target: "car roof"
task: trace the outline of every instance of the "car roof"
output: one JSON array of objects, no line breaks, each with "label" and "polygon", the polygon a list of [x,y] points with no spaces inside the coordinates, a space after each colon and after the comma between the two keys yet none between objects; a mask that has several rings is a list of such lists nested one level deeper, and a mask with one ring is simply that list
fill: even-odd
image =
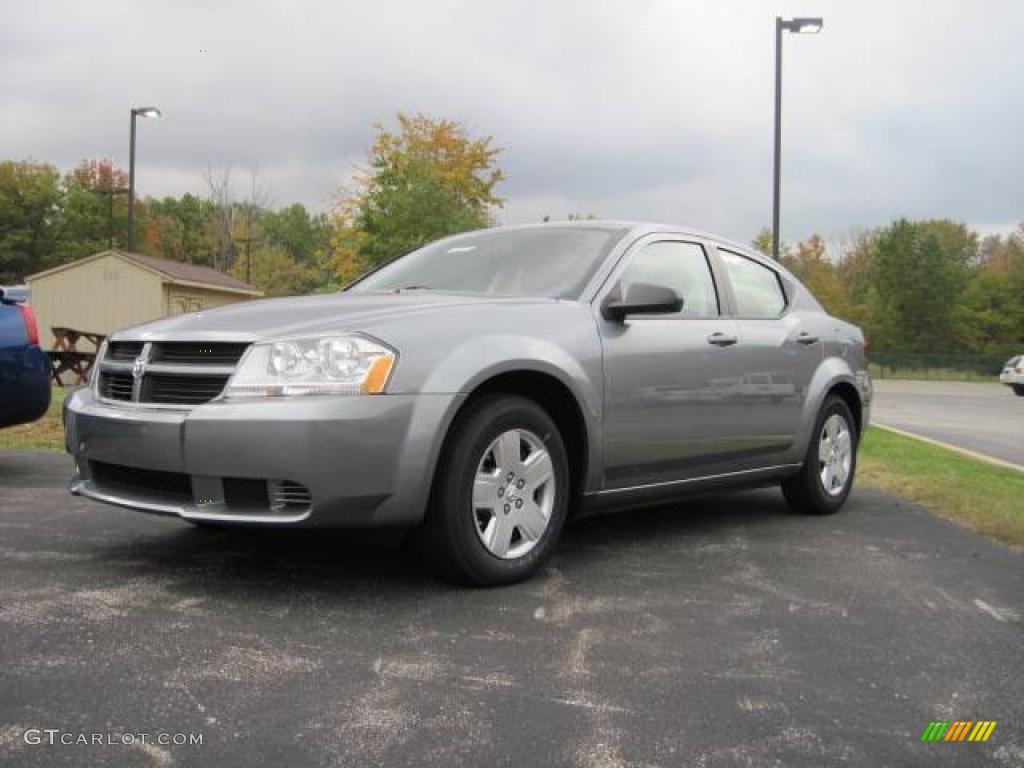
[{"label": "car roof", "polygon": [[502,226],[501,229],[519,230],[528,229],[540,229],[546,227],[560,227],[588,229],[602,229],[610,231],[628,230],[635,235],[640,236],[647,234],[668,233],[706,239],[743,252],[764,256],[747,244],[733,240],[702,230],[684,225],[634,220],[602,219],[581,219],[579,220],[552,220],[547,222]]},{"label": "car roof", "polygon": [[799,279],[783,264],[747,244],[721,237],[712,233],[683,225],[631,220],[601,219],[582,219],[570,221],[553,221],[498,227],[509,230],[541,229],[548,227],[592,229],[601,229],[609,231],[628,231],[630,242],[646,235],[667,234],[706,240],[758,262],[782,275],[793,288],[811,300],[820,310],[824,311],[817,299],[810,293]]},{"label": "car roof", "polygon": [[6,286],[0,285],[0,297],[10,302],[27,302],[31,294],[29,287],[25,285],[16,285]]}]

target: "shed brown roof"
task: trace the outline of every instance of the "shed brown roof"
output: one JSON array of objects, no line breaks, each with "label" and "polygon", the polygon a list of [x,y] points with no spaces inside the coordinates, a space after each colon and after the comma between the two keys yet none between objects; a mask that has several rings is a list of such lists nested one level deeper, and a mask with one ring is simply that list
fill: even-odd
[{"label": "shed brown roof", "polygon": [[117,250],[118,255],[144,266],[162,273],[175,280],[198,283],[240,291],[258,293],[258,289],[245,282],[206,266],[174,261],[122,250]]}]

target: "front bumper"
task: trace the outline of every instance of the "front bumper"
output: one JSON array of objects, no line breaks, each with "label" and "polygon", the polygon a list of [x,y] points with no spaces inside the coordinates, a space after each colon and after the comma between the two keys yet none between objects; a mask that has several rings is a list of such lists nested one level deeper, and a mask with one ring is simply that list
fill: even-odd
[{"label": "front bumper", "polygon": [[[462,397],[458,395],[404,395],[313,397],[213,402],[190,409],[153,408],[100,402],[88,388],[74,392],[64,404],[66,447],[77,463],[70,492],[124,507],[198,521],[268,525],[359,527],[415,524],[423,517],[439,446]],[[257,488],[284,482],[308,489],[309,504],[267,505],[266,495],[233,493],[232,488]]]},{"label": "front bumper", "polygon": [[1013,371],[1003,371],[1000,375],[1000,382],[1005,385],[1010,386],[1024,386],[1024,373]]}]

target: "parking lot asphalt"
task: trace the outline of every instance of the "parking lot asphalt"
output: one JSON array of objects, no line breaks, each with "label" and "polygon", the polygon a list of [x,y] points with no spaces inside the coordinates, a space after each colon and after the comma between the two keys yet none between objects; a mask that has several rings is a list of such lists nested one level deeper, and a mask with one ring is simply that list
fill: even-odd
[{"label": "parking lot asphalt", "polygon": [[[1024,765],[1024,561],[1022,555],[894,498],[859,488],[838,517],[807,518],[788,513],[777,490],[763,490],[579,522],[570,528],[549,568],[529,583],[493,590],[456,588],[432,579],[406,551],[381,549],[341,533],[211,531],[72,498],[63,491],[70,461],[57,454],[0,451],[0,765],[7,766],[578,766],[815,766]],[[202,733],[202,746],[25,744],[25,731],[48,728],[76,734]],[[919,739],[930,720],[998,720],[988,743],[922,743]]]},{"label": "parking lot asphalt", "polygon": [[995,383],[884,380],[876,379],[872,415],[873,421],[1024,467],[1024,398],[1015,396],[1008,387]]}]

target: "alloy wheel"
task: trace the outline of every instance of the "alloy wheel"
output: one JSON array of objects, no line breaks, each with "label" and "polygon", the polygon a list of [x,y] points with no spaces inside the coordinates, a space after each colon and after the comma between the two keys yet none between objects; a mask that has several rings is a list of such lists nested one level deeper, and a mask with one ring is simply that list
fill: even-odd
[{"label": "alloy wheel", "polygon": [[501,434],[488,446],[480,460],[474,482],[472,497],[474,524],[478,537],[488,552],[501,559],[516,559],[529,553],[543,536],[548,527],[555,501],[556,481],[551,457],[538,437],[526,429],[511,429]]},{"label": "alloy wheel", "polygon": [[839,413],[832,413],[824,423],[820,437],[818,456],[819,474],[823,488],[827,494],[834,497],[841,495],[844,491],[851,473],[853,458],[853,444],[851,430],[846,420]]}]

